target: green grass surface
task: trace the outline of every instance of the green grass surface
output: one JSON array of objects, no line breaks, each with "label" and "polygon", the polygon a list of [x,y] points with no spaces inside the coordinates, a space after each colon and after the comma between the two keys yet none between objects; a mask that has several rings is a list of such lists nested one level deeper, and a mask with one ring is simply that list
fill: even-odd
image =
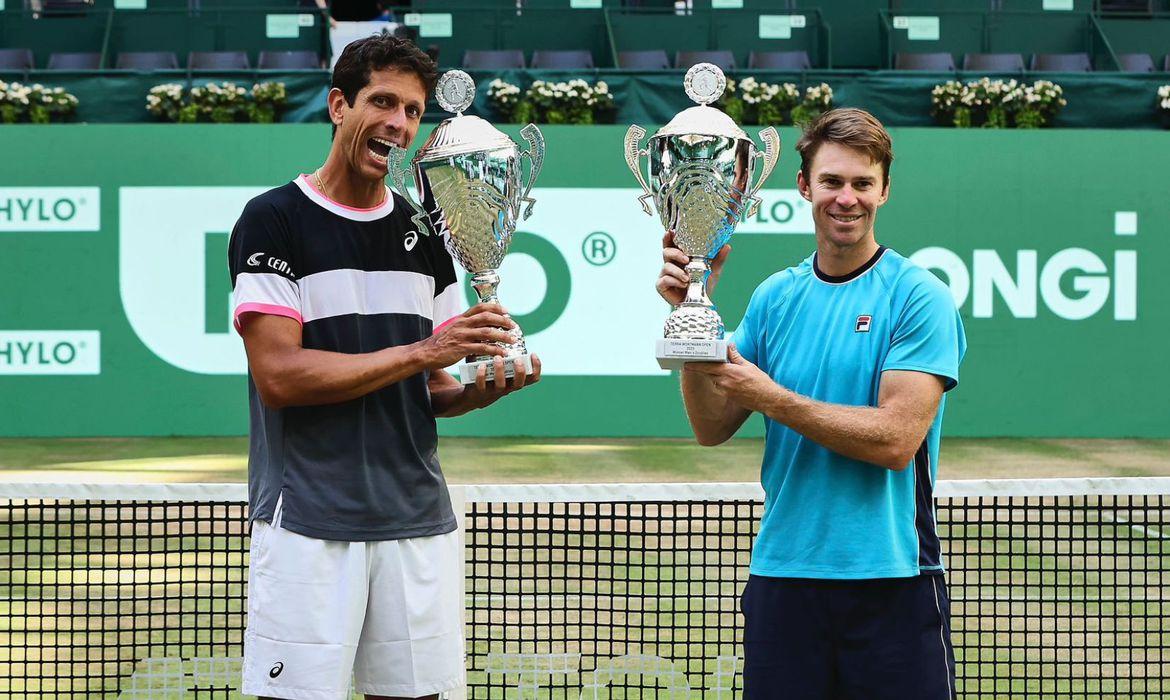
[{"label": "green grass surface", "polygon": [[[450,483],[542,482],[551,483],[653,481],[757,481],[763,446],[762,439],[737,439],[715,448],[704,448],[687,439],[590,439],[442,438],[439,457]],[[205,482],[238,482],[246,480],[247,438],[158,438],[0,439],[0,481]],[[1170,476],[1170,440],[946,439],[940,457],[940,479],[1096,476]]]}]

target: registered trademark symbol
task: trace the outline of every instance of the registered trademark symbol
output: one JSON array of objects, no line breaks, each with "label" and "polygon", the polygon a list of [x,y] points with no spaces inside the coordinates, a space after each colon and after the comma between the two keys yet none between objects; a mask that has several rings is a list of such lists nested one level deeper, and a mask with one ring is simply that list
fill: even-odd
[{"label": "registered trademark symbol", "polygon": [[598,231],[588,234],[582,244],[582,253],[587,262],[596,266],[606,265],[612,261],[616,254],[616,242],[614,238],[606,233]]},{"label": "registered trademark symbol", "polygon": [[84,206],[88,203],[85,197],[82,197],[78,200],[80,205]]},{"label": "registered trademark symbol", "polygon": [[78,343],[78,347],[81,349],[85,349],[87,347],[87,343],[84,341],[82,341]]}]

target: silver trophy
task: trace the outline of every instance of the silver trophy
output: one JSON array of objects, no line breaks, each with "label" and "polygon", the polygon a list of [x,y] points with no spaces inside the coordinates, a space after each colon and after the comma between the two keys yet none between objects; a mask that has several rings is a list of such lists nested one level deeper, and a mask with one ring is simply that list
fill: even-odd
[{"label": "silver trophy", "polygon": [[[693,65],[684,78],[685,93],[699,105],[683,110],[650,138],[645,149],[639,147],[646,132],[641,126],[631,125],[625,137],[625,159],[645,193],[638,198],[645,212],[652,215],[647,199],[652,198],[665,230],[673,230],[675,245],[691,259],[685,268],[690,280],[684,301],[673,310],[666,321],[663,338],[657,340],[657,356],[660,367],[671,370],[693,361],[726,361],[725,327],[706,291],[711,261],[728,241],[739,222],[754,215],[761,201],[757,194],[774,169],[780,153],[780,137],[773,127],[764,128],[759,134],[765,145],[762,170],[754,188],[752,184],[756,161],[762,155],[750,137],[725,113],[708,105],[721,97],[727,85],[723,72],[711,63]],[[640,159],[647,154],[649,186],[642,172]]]},{"label": "silver trophy", "polygon": [[[405,150],[392,146],[388,160],[388,171],[394,186],[416,212],[412,218],[420,232],[443,235],[447,251],[467,271],[480,302],[499,302],[496,290],[501,280],[497,271],[504,258],[524,206],[523,219],[529,218],[535,201],[529,194],[542,166],[545,151],[543,135],[535,125],[529,124],[520,131],[530,148],[522,151],[512,139],[479,117],[462,115],[475,98],[475,84],[466,72],[455,70],[443,74],[436,87],[436,98],[443,109],[456,115],[440,123],[410,162],[416,191],[427,210],[415,202],[406,190]],[[504,359],[505,377],[513,377],[516,362],[531,372],[531,360],[519,328],[508,331],[514,340],[501,346],[507,351]],[[487,380],[495,379],[493,357],[484,354],[459,366],[462,383],[474,383],[479,366],[486,365]],[[528,183],[521,183],[523,157],[530,160]]]}]

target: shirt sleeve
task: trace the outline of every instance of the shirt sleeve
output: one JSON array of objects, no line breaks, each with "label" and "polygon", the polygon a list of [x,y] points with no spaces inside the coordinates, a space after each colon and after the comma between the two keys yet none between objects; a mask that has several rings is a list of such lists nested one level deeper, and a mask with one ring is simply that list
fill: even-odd
[{"label": "shirt sleeve", "polygon": [[274,208],[265,204],[259,204],[254,200],[248,204],[234,228],[230,239],[228,261],[233,288],[233,317],[237,333],[240,329],[242,317],[248,314],[259,313],[289,317],[303,324],[299,288],[296,281],[294,257],[287,230]]},{"label": "shirt sleeve", "polygon": [[966,350],[966,340],[961,318],[947,287],[932,277],[915,285],[907,296],[893,330],[890,348],[881,370],[906,370],[924,372],[942,377],[945,381],[945,390],[949,391],[958,385],[959,367]]}]

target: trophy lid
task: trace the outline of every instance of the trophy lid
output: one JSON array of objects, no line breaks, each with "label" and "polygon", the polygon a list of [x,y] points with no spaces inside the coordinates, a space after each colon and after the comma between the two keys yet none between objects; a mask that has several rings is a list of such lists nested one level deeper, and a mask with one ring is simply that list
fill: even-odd
[{"label": "trophy lid", "polygon": [[470,106],[475,96],[475,84],[467,73],[453,69],[442,76],[436,86],[436,98],[443,110],[455,113],[454,117],[446,119],[437,126],[415,156],[414,162],[444,159],[452,156],[515,146],[515,142],[481,117],[461,114]]},{"label": "trophy lid", "polygon": [[689,69],[684,79],[684,88],[688,96],[698,104],[679,113],[666,125],[657,131],[652,138],[688,135],[704,135],[750,140],[746,133],[726,114],[720,110],[709,105],[719,99],[726,89],[726,79],[721,69],[710,63],[699,63]]}]

